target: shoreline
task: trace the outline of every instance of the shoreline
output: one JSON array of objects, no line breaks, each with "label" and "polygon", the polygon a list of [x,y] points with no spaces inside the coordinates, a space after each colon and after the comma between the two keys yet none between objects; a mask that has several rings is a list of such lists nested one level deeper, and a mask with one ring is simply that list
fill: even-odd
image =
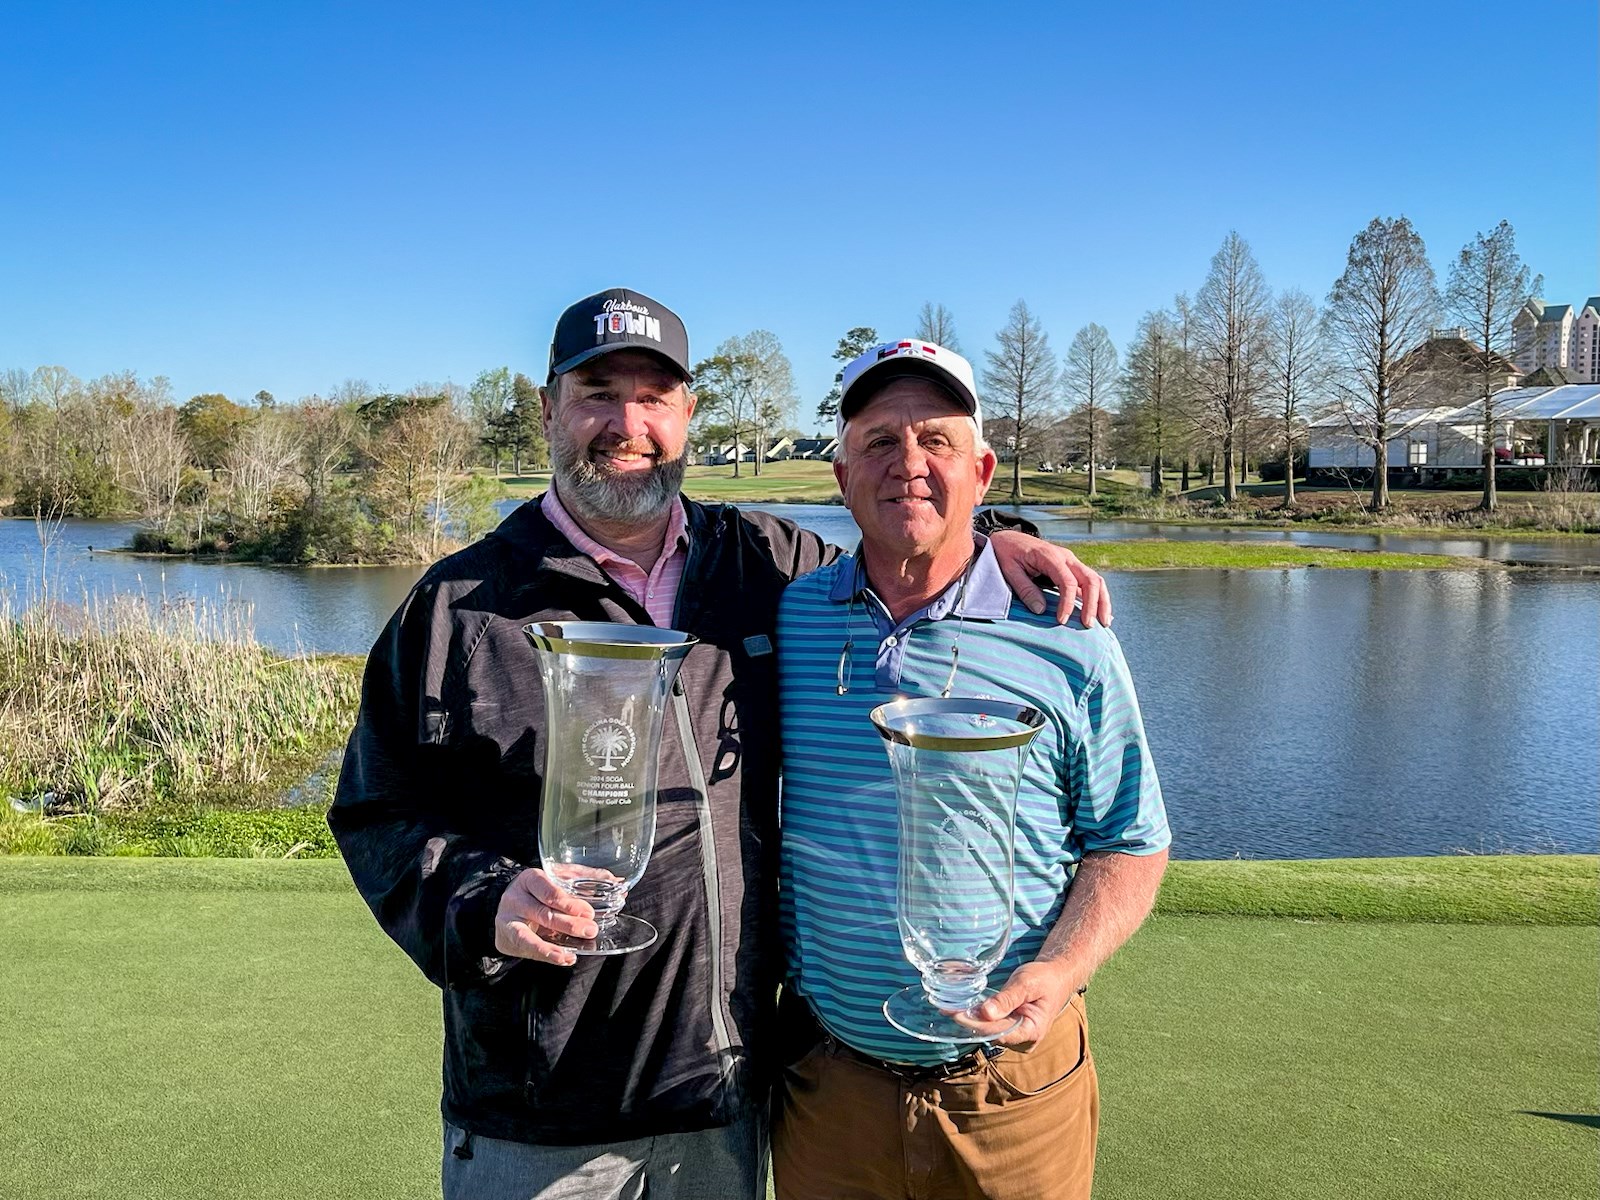
[{"label": "shoreline", "polygon": [[[1600,574],[1600,564],[1566,564],[1519,560],[1501,560],[1463,555],[1439,555],[1343,547],[1153,538],[1063,543],[1096,569],[1136,572],[1164,570],[1284,570],[1316,568],[1378,570],[1494,570],[1589,574]],[[298,563],[239,558],[213,553],[165,553],[116,547],[95,550],[91,553],[161,561],[185,561],[211,565],[303,570],[413,569],[430,567],[435,560],[339,563]],[[1147,562],[1150,547],[1164,547],[1171,561]]]}]

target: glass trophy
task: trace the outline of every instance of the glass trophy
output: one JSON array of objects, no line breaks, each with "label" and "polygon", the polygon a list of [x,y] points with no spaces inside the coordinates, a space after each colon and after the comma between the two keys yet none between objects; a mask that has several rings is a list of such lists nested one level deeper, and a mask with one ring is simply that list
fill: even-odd
[{"label": "glass trophy", "polygon": [[1010,941],[1013,918],[1015,806],[1027,749],[1045,722],[1039,710],[1004,700],[915,697],[878,706],[869,715],[883,739],[895,780],[898,814],[897,918],[905,956],[921,975],[921,982],[892,995],[882,1006],[887,1020],[899,1030],[926,1042],[953,1043],[989,1041],[1016,1027],[1013,1018],[988,1023],[977,1017],[977,1008],[996,993],[988,987],[988,975],[1001,960]]},{"label": "glass trophy", "polygon": [[648,922],[620,913],[627,896],[646,870],[655,834],[658,754],[667,700],[683,661],[697,638],[674,630],[600,622],[561,621],[532,623],[524,629],[534,646],[546,700],[546,756],[539,829],[540,866],[562,887],[592,905],[598,932],[593,940],[546,933],[544,939],[581,955],[618,955],[642,949],[656,941],[657,931]]}]

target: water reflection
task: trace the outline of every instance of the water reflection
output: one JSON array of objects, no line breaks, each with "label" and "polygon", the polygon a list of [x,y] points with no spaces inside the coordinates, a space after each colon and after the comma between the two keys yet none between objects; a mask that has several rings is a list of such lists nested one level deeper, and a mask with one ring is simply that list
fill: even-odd
[{"label": "water reflection", "polygon": [[1600,652],[1595,635],[1600,583],[1504,573],[1230,572],[1118,574],[1118,632],[1134,669],[1182,853],[1188,856],[1448,853],[1457,850],[1593,850],[1600,848],[1594,780],[1600,733]]},{"label": "water reflection", "polygon": [[[1600,808],[1596,792],[1600,730],[1600,579],[1533,572],[1220,571],[1113,573],[1119,637],[1134,668],[1177,839],[1176,853],[1185,857],[1434,854],[1461,850],[1600,851]],[[107,522],[67,522],[47,560],[54,594],[67,600],[129,591],[170,600],[225,597],[252,606],[258,638],[278,648],[364,653],[422,568],[304,569],[213,564],[89,552],[87,547],[125,543],[132,528]],[[0,584],[25,597],[41,578],[41,555],[32,524],[0,520]],[[855,526],[838,506],[776,506],[836,543],[855,544]]]}]

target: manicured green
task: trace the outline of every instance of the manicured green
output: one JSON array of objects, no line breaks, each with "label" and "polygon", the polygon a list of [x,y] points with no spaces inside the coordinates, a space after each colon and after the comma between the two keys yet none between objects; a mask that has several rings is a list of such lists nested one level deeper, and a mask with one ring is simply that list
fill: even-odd
[{"label": "manicured green", "polygon": [[[1530,925],[1389,923],[1372,897],[1383,888],[1427,895],[1426,919],[1478,918],[1472,884],[1505,895],[1513,878],[1595,881],[1595,859],[1464,858],[1333,863],[1174,863],[1160,914],[1099,975],[1088,996],[1104,1108],[1096,1197],[1518,1198],[1560,1200],[1591,1193],[1597,1167],[1594,1080],[1600,1068],[1596,925],[1574,925],[1560,886],[1531,887]],[[40,1200],[101,1195],[136,1200],[277,1196],[408,1200],[437,1195],[439,1031],[436,992],[373,923],[338,862],[0,858],[0,1009],[9,1015],[0,1050],[0,1195]],[[1266,894],[1298,895],[1291,908],[1342,886],[1368,900],[1330,899],[1360,921],[1171,915],[1175,910],[1259,912]]]},{"label": "manicured green", "polygon": [[1164,881],[1157,911],[1169,915],[1207,915],[1379,921],[1531,925],[1600,925],[1600,857],[1589,855],[1460,855],[1456,856],[1271,861],[1239,860],[1172,862]]},{"label": "manicured green", "polygon": [[1073,542],[1070,548],[1087,564],[1098,569],[1140,570],[1174,568],[1227,568],[1268,569],[1302,567],[1324,567],[1354,569],[1471,569],[1486,566],[1483,560],[1452,556],[1352,550],[1271,543],[1174,541],[1152,539],[1105,542]]},{"label": "manicured green", "polygon": [[1102,1088],[1102,1143],[1097,1165],[1096,1200],[1439,1200],[1569,1200],[1593,1194],[1600,1165],[1595,1080],[1600,1067],[1600,1005],[1596,967],[1600,938],[1595,928],[1326,923],[1242,918],[1157,918],[1115,957],[1090,988],[1088,1006]]}]

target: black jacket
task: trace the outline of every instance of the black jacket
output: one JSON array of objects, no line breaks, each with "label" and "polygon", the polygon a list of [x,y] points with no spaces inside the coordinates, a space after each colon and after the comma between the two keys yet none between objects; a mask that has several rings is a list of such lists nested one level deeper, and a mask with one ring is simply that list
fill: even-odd
[{"label": "black jacket", "polygon": [[537,501],[521,505],[491,536],[432,567],[392,618],[368,658],[360,711],[328,820],[358,888],[385,930],[444,992],[444,1117],[485,1136],[543,1143],[592,1143],[724,1125],[764,1098],[772,1072],[774,1001],[782,954],[776,923],[779,752],[775,620],[781,588],[834,557],[818,537],[770,515],[686,501],[690,547],[673,625],[700,638],[679,673],[683,694],[666,713],[660,764],[656,840],[647,872],[628,897],[627,911],[656,925],[660,939],[645,951],[561,968],[494,956],[492,919],[502,892],[521,868],[536,864],[545,703],[524,624],[561,618],[649,624],[646,612],[548,523]]}]

